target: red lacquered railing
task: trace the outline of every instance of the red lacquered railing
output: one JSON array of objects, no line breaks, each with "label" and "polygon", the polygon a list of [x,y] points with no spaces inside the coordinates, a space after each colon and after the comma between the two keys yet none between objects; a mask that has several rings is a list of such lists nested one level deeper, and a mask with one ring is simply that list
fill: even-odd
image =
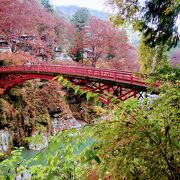
[{"label": "red lacquered railing", "polygon": [[88,67],[80,66],[68,66],[62,65],[58,66],[48,65],[29,65],[31,66],[25,65],[18,65],[16,66],[12,66],[0,67],[0,74],[12,74],[16,73],[21,74],[26,73],[31,74],[49,74],[64,75],[73,75],[76,77],[81,76],[99,79],[104,80],[119,82],[121,82],[129,84],[141,86],[145,86],[146,87],[147,85],[139,76],[134,74],[133,72],[125,71],[121,71],[109,69],[104,69]]}]

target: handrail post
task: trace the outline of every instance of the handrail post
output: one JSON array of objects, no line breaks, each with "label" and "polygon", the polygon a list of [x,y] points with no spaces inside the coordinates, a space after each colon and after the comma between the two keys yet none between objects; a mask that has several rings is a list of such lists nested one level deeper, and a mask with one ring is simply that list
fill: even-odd
[{"label": "handrail post", "polygon": [[131,75],[130,84],[134,83],[133,82],[133,77],[131,73]]},{"label": "handrail post", "polygon": [[117,72],[114,72],[114,80],[116,81],[117,76]]}]

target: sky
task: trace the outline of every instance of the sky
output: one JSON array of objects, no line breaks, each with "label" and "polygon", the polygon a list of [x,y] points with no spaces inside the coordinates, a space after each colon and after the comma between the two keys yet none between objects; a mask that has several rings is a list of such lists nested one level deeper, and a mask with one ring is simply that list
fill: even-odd
[{"label": "sky", "polygon": [[55,5],[65,6],[70,5],[76,5],[81,7],[85,7],[98,10],[103,11],[107,10],[106,9],[105,0],[51,0],[51,2]]}]

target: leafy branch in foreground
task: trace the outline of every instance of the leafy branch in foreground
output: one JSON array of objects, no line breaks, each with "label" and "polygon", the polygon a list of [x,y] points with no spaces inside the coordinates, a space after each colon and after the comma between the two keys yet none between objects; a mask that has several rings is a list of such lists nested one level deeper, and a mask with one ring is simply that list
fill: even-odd
[{"label": "leafy branch in foreground", "polygon": [[79,130],[73,129],[64,131],[58,134],[51,138],[50,142],[48,147],[42,151],[38,153],[33,157],[28,160],[22,157],[22,150],[20,149],[14,150],[12,156],[4,161],[0,162],[0,175],[1,179],[9,177],[10,179],[14,179],[18,175],[22,174],[25,172],[29,173],[33,179],[49,179],[53,178],[70,179],[81,179],[86,175],[86,171],[89,167],[89,163],[93,161],[98,164],[101,162],[99,158],[96,154],[96,150],[94,148],[94,141],[91,137],[93,132],[89,131],[90,127],[89,126]]},{"label": "leafy branch in foreground", "polygon": [[70,88],[74,90],[74,93],[80,96],[83,96],[81,95],[86,94],[86,97],[87,101],[91,101],[90,100],[94,102],[96,104],[100,103],[101,104],[99,101],[100,95],[97,93],[93,92],[89,90],[85,90],[79,86],[77,85],[72,84],[71,82],[66,79],[63,78],[63,76],[59,76],[53,79],[58,79],[58,82],[62,85],[68,89],[70,89]]},{"label": "leafy branch in foreground", "polygon": [[[160,93],[159,98],[155,100],[150,104],[146,104],[146,100],[142,105],[138,106],[136,101],[131,100],[121,103],[121,108],[115,108],[115,114],[110,117],[113,123],[107,124],[103,124],[103,126],[96,129],[100,143],[101,150],[98,155],[103,158],[100,169],[102,173],[109,171],[114,179],[119,179],[126,177],[130,179],[137,178],[159,179],[160,178],[177,179],[180,174],[179,168],[180,166],[180,158],[179,151],[180,145],[179,140],[180,134],[179,130],[180,126],[179,116],[180,112],[180,90],[176,80],[179,78],[174,75],[172,80],[176,82],[173,84],[169,82],[163,84],[159,89]],[[134,114],[132,118],[125,113],[128,109],[130,115]],[[172,73],[172,70],[168,73],[166,73],[167,76]]]}]

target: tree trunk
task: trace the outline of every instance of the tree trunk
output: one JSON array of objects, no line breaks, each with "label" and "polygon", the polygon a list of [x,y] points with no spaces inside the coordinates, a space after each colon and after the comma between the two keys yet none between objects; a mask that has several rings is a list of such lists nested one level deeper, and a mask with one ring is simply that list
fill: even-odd
[{"label": "tree trunk", "polygon": [[153,73],[155,69],[157,63],[157,59],[156,56],[154,56],[152,62],[151,66],[150,73]]}]

